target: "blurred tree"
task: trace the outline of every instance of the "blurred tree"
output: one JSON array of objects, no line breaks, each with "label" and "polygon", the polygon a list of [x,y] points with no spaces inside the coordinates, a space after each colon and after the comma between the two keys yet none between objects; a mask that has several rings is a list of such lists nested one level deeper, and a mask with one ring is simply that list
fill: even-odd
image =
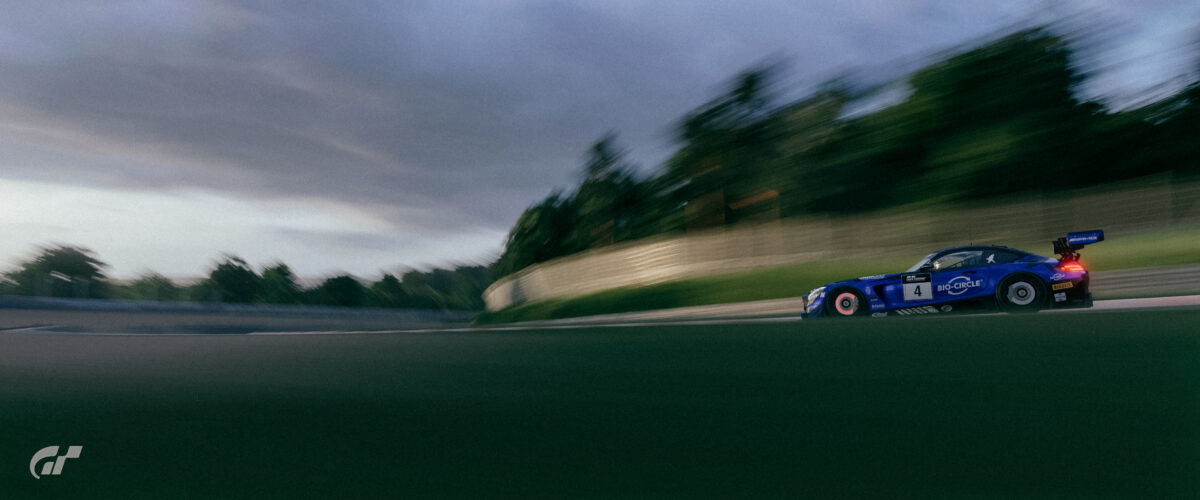
[{"label": "blurred tree", "polygon": [[14,284],[10,287],[14,293],[25,295],[85,298],[105,298],[109,296],[109,288],[102,270],[107,265],[95,257],[92,251],[85,248],[65,245],[42,248],[37,257],[20,265],[17,271],[11,273],[6,277]]},{"label": "blurred tree", "polygon": [[348,307],[358,307],[364,305],[364,299],[366,295],[366,290],[364,286],[351,276],[341,275],[327,279],[318,287],[312,291],[313,303],[325,305]]},{"label": "blurred tree", "polygon": [[425,284],[438,298],[439,305],[447,309],[450,301],[447,293],[452,291],[457,277],[452,271],[444,269],[435,269],[423,274]]},{"label": "blurred tree", "polygon": [[483,308],[482,293],[492,282],[488,268],[481,266],[460,266],[453,269],[436,269],[426,272],[411,270],[403,274],[402,280],[388,274],[371,286],[368,295],[368,305],[376,307],[396,307],[433,309],[479,310]]},{"label": "blurred tree", "polygon": [[[1180,179],[1196,180],[1200,175],[1200,141],[1195,139],[1200,136],[1200,80],[1195,80],[1185,89],[1169,100],[1149,118],[1159,134],[1154,141],[1149,141],[1145,149],[1152,149],[1164,158]],[[1200,78],[1200,39],[1193,44],[1198,55],[1197,67],[1193,73],[1195,77]]]},{"label": "blurred tree", "polygon": [[294,275],[288,266],[283,263],[278,263],[263,270],[261,281],[261,295],[263,302],[271,304],[296,304],[300,302],[301,296],[301,291]]},{"label": "blurred tree", "polygon": [[436,269],[431,272],[430,286],[440,295],[444,308],[462,310],[481,310],[484,306],[482,298],[482,293],[491,282],[487,268],[480,266],[459,266],[452,270]]},{"label": "blurred tree", "polygon": [[130,300],[163,301],[178,301],[184,297],[182,289],[165,276],[155,272],[149,272],[124,286],[116,287],[114,294],[118,298]]},{"label": "blurred tree", "polygon": [[1076,34],[1069,38],[1054,26],[1027,29],[958,51],[911,72],[900,89],[898,80],[839,78],[820,86],[817,91],[784,107],[776,106],[780,64],[754,65],[731,80],[723,93],[682,117],[675,130],[678,147],[656,176],[642,181],[629,174],[613,134],[606,135],[589,150],[582,182],[572,197],[556,192],[524,212],[509,233],[504,252],[491,269],[496,278],[536,263],[617,241],[740,221],[810,213],[854,213],[910,204],[935,205],[983,200],[989,197],[1035,194],[1170,171],[1176,179],[1200,174],[1200,82],[1192,81],[1185,91],[1135,109],[1109,113],[1099,102],[1084,102],[1075,93],[1085,77],[1074,65],[1073,44],[1087,43],[1088,38]]},{"label": "blurred tree", "polygon": [[1078,104],[1074,91],[1082,79],[1072,64],[1072,51],[1066,39],[1040,28],[1021,31],[922,69],[909,80],[914,92],[898,109],[884,134],[895,135],[894,148],[911,150],[898,155],[888,179],[894,180],[893,201],[903,203],[912,199],[911,193],[924,191],[926,197],[971,198],[1039,189],[1048,184],[1038,175],[1050,172],[1072,174],[1080,171],[1078,158],[1091,117],[1090,109]]},{"label": "blurred tree", "polygon": [[538,204],[526,209],[510,231],[504,251],[495,266],[495,271],[502,276],[516,271],[535,263],[542,262],[581,250],[570,237],[576,213],[573,199],[564,197],[560,192],[555,192]]},{"label": "blurred tree", "polygon": [[660,234],[684,231],[684,218],[683,205],[666,176],[656,176],[636,183],[633,188],[636,192],[632,197],[637,201],[630,218],[625,239],[629,240],[643,238]]},{"label": "blurred tree", "polygon": [[262,280],[243,259],[235,256],[226,256],[210,273],[208,282],[212,290],[219,294],[219,300],[224,302],[241,303],[250,303],[259,299],[262,291]]},{"label": "blurred tree", "polygon": [[366,305],[373,307],[400,308],[409,307],[411,303],[411,299],[402,287],[400,280],[391,274],[385,274],[380,280],[372,284],[367,292],[366,301]]},{"label": "blurred tree", "polygon": [[220,292],[210,279],[204,279],[196,283],[184,287],[181,293],[185,300],[195,302],[221,302],[223,298]]},{"label": "blurred tree", "polygon": [[583,249],[603,246],[627,239],[633,231],[631,227],[640,207],[638,184],[634,174],[634,167],[625,163],[624,152],[616,148],[616,134],[610,133],[594,144],[590,150],[584,169],[585,177],[574,197],[575,215],[569,238],[571,247]]},{"label": "blurred tree", "polygon": [[422,309],[444,309],[445,305],[443,300],[439,293],[430,285],[430,275],[416,270],[411,270],[404,273],[401,278],[401,285],[404,292],[408,295],[411,307]]},{"label": "blurred tree", "polygon": [[826,156],[832,146],[845,138],[845,126],[840,117],[850,99],[848,91],[840,87],[841,83],[834,81],[824,85],[820,91],[783,108],[778,112],[775,126],[780,137],[778,144],[778,156],[770,169],[782,177],[777,183],[781,192],[781,211],[784,216],[823,211],[817,202],[829,188]]},{"label": "blurred tree", "polygon": [[[1194,81],[1184,92],[1186,102],[1179,115],[1172,123],[1171,138],[1180,145],[1178,155],[1180,159],[1179,171],[1188,176],[1200,176],[1200,142],[1194,139],[1200,136],[1200,81]],[[1200,77],[1200,62],[1195,73]],[[1195,45],[1200,49],[1200,40]]]},{"label": "blurred tree", "polygon": [[729,203],[755,196],[780,185],[769,166],[777,153],[775,149],[778,136],[772,128],[775,96],[773,90],[783,67],[777,63],[765,63],[747,70],[732,80],[726,93],[685,116],[677,127],[677,137],[682,146],[666,165],[665,175],[675,190],[675,199],[680,206],[689,205],[685,210],[689,227],[702,227],[726,222],[729,217],[727,207]]}]

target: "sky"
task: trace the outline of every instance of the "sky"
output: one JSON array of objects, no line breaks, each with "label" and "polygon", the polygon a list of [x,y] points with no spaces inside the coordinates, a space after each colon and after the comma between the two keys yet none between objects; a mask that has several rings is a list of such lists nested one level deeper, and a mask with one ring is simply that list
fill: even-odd
[{"label": "sky", "polygon": [[586,149],[610,130],[646,172],[672,151],[671,127],[682,115],[715,96],[732,76],[761,60],[786,59],[796,86],[814,85],[843,72],[887,67],[1033,23],[1073,16],[1116,33],[1080,61],[1090,77],[1087,93],[1116,107],[1173,87],[1193,68],[1200,3],[1174,0],[1067,1],[781,0],[653,0],[541,1],[512,0],[272,1],[211,0],[6,1],[0,23],[0,270],[10,269],[48,244],[70,244],[92,249],[115,278],[131,278],[151,271],[177,277],[202,276],[224,255],[238,255],[258,268],[282,261],[303,277],[351,273],[369,279],[385,272],[490,262],[499,255],[509,229],[523,210],[555,189],[577,185]]}]

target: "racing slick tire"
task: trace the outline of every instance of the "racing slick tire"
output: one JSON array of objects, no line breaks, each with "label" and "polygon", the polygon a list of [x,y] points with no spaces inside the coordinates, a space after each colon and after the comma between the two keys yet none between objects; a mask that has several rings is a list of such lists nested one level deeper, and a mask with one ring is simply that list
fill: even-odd
[{"label": "racing slick tire", "polygon": [[1026,273],[1015,273],[1002,279],[996,289],[996,299],[1001,311],[1012,313],[1029,313],[1036,312],[1046,307],[1049,296],[1046,285],[1041,279],[1034,275]]},{"label": "racing slick tire", "polygon": [[849,288],[840,288],[827,295],[826,309],[830,317],[844,317],[861,316],[866,314],[869,308],[865,296],[856,290]]}]

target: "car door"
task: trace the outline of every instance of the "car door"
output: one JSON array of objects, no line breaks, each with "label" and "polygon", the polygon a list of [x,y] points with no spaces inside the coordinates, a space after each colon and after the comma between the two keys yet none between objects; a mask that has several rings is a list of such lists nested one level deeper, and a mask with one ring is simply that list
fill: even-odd
[{"label": "car door", "polygon": [[906,272],[889,278],[873,287],[881,296],[888,309],[926,305],[933,301],[934,296],[931,273],[927,271]]},{"label": "car door", "polygon": [[994,264],[996,252],[980,249],[972,249],[953,252],[934,259],[931,277],[934,302],[945,302],[976,298],[991,294],[994,286],[992,273],[984,272],[983,267]]}]

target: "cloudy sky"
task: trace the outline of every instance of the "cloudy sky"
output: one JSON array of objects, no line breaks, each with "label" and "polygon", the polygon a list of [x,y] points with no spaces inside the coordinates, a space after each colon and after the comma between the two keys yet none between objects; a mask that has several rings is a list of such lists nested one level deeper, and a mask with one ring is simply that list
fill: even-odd
[{"label": "cloudy sky", "polygon": [[670,123],[713,96],[733,74],[764,58],[786,58],[798,84],[817,83],[846,70],[886,66],[1022,25],[1084,10],[1119,34],[1087,69],[1095,71],[1094,94],[1129,100],[1196,67],[1184,47],[1195,40],[1200,5],[1174,0],[1073,1],[771,0],[665,0],[528,1],[524,0],[399,0],[376,2],[185,0],[85,1],[6,0],[0,22],[0,269],[32,256],[37,246],[63,242],[90,248],[111,265],[109,275],[128,278],[151,270],[174,276],[201,276],[224,253],[239,255],[257,267],[281,260],[306,277],[345,271],[372,278],[382,270],[489,261],[497,257],[509,228],[524,208],[556,188],[575,184],[585,149],[607,131],[616,131],[633,159],[650,169],[670,150]]}]

